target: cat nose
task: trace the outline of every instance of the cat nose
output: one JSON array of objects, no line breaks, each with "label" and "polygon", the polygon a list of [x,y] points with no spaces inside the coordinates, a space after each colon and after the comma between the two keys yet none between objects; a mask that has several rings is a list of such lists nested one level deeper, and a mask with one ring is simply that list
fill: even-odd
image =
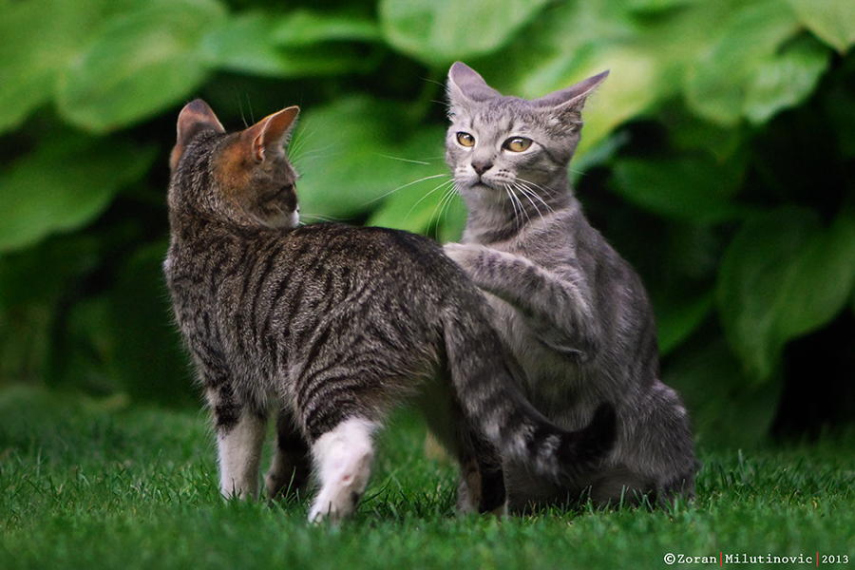
[{"label": "cat nose", "polygon": [[479,176],[488,170],[493,166],[492,162],[486,161],[473,161],[472,166],[475,171]]}]

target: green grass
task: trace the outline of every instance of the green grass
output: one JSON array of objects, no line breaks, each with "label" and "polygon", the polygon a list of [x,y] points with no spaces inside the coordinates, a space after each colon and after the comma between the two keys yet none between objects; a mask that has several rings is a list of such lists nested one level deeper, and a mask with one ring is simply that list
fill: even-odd
[{"label": "green grass", "polygon": [[852,437],[825,440],[814,446],[768,447],[747,451],[702,448],[697,501],[665,511],[632,510],[568,513],[555,511],[524,518],[456,517],[453,510],[455,482],[454,470],[423,458],[424,428],[404,414],[383,434],[373,481],[356,517],[338,528],[306,524],[306,499],[271,505],[265,502],[224,502],[217,493],[213,442],[203,412],[129,408],[30,391],[7,390],[0,395],[0,568],[339,568],[456,568],[662,568],[665,553],[717,556],[720,551],[753,555],[841,554],[855,561],[855,448]]}]

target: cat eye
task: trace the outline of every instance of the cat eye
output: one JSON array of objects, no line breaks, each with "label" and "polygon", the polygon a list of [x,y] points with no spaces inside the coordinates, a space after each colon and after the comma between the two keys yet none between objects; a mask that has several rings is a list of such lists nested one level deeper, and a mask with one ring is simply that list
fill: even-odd
[{"label": "cat eye", "polygon": [[528,149],[531,145],[533,141],[531,139],[524,137],[513,137],[506,140],[503,144],[503,148],[509,150],[513,152],[522,152]]},{"label": "cat eye", "polygon": [[465,147],[473,147],[475,144],[475,139],[471,134],[460,131],[456,135],[457,142],[461,145]]}]

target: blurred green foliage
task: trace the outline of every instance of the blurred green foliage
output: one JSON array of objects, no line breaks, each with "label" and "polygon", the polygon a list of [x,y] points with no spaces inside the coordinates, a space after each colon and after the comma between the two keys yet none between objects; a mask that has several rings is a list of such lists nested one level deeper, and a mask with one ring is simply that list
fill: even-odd
[{"label": "blurred green foliage", "polygon": [[[391,226],[455,240],[466,218],[460,201],[451,190],[443,157],[443,81],[450,62],[464,59],[504,93],[535,98],[608,68],[612,75],[588,105],[582,143],[572,167],[577,190],[593,221],[642,274],[656,306],[666,379],[685,391],[701,433],[723,433],[745,441],[768,432],[784,387],[804,368],[785,366],[789,345],[852,317],[855,302],[855,2],[844,0],[610,0],[453,2],[449,0],[291,1],[287,9],[273,0],[0,0],[0,261],[0,376],[3,382],[23,381],[179,403],[193,400],[190,375],[171,322],[159,265],[165,250],[167,162],[178,109],[191,98],[203,96],[232,129],[293,103],[305,109],[290,152],[302,175],[300,192],[305,221],[330,219]],[[852,369],[831,372],[851,383]],[[839,350],[854,350],[852,339],[841,339]]]}]

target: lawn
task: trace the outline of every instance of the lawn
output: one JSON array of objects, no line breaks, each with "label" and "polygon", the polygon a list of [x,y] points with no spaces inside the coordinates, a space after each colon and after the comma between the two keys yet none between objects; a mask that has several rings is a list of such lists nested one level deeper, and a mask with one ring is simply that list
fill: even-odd
[{"label": "lawn", "polygon": [[[454,469],[423,457],[424,427],[404,413],[383,433],[373,481],[356,517],[338,528],[306,524],[306,498],[283,503],[222,501],[217,492],[213,443],[203,411],[178,411],[127,406],[120,400],[93,401],[30,390],[8,389],[0,393],[0,569],[21,568],[337,568],[457,568],[663,568],[666,553],[711,557],[707,564],[676,564],[672,567],[718,566],[719,553],[755,556],[846,555],[855,563],[855,436],[837,436],[809,446],[768,446],[742,451],[714,445],[702,446],[697,500],[666,511],[639,510],[547,512],[527,518],[456,517],[453,510],[455,482]],[[805,564],[723,564],[727,567],[813,567]]]}]

